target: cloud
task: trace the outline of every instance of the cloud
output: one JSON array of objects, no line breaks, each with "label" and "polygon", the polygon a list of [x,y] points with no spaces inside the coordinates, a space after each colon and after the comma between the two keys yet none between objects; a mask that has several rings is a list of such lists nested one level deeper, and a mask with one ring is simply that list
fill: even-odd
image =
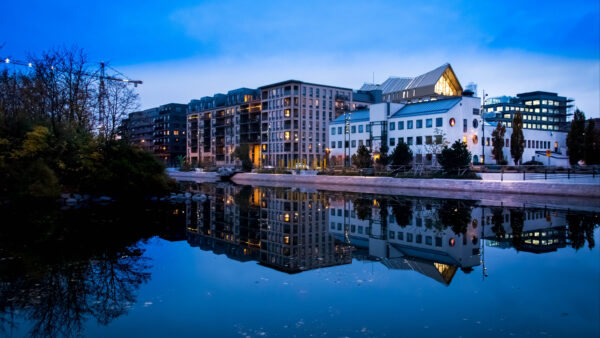
[{"label": "cloud", "polygon": [[469,82],[478,83],[480,94],[483,88],[491,96],[514,95],[520,92],[539,90],[556,92],[560,95],[576,98],[575,104],[589,115],[599,117],[600,105],[600,62],[593,60],[577,60],[512,50],[493,52],[474,49],[459,49],[455,53],[437,52],[408,54],[395,52],[323,53],[316,55],[307,52],[281,53],[271,56],[222,57],[209,59],[202,57],[155,63],[140,64],[119,69],[132,77],[144,80],[144,84],[139,87],[143,107],[147,108],[171,102],[187,103],[191,100],[242,87],[252,88],[288,79],[294,79],[358,89],[364,82],[371,82],[374,71],[376,82],[382,82],[389,76],[415,76],[430,70],[446,62],[450,62],[464,87]]}]

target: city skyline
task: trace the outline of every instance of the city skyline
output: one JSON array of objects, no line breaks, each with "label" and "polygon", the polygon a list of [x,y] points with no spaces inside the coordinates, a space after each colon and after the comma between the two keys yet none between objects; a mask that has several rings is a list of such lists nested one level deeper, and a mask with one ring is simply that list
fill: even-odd
[{"label": "city skyline", "polygon": [[491,96],[512,95],[521,92],[544,90],[575,98],[575,104],[590,117],[600,117],[599,4],[591,1],[571,1],[568,7],[553,1],[543,5],[513,2],[506,4],[460,2],[451,4],[436,2],[426,6],[382,1],[363,3],[280,3],[268,6],[260,2],[179,2],[175,5],[131,3],[85,4],[72,5],[58,1],[50,4],[32,1],[25,4],[10,3],[5,8],[7,15],[0,28],[9,33],[1,38],[2,53],[14,58],[22,58],[55,47],[76,45],[88,51],[90,61],[110,61],[113,66],[130,77],[145,81],[139,89],[142,110],[170,102],[187,103],[191,100],[240,87],[254,88],[271,83],[292,79],[357,89],[365,82],[382,83],[388,76],[415,76],[446,62],[452,64],[463,85],[474,82]]}]

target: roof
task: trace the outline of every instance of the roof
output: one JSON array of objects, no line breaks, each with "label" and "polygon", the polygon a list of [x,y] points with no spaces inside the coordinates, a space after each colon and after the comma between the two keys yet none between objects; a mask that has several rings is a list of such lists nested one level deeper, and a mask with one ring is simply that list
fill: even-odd
[{"label": "roof", "polygon": [[[369,121],[370,117],[370,111],[367,109],[363,110],[359,110],[351,112],[348,113],[350,121],[350,123],[354,123],[358,122]],[[346,116],[342,114],[337,118],[330,122],[330,124],[344,124],[346,120]]]},{"label": "roof", "polygon": [[461,102],[462,98],[452,98],[448,99],[439,100],[424,102],[408,104],[392,115],[390,118],[398,118],[408,116],[421,115],[441,113],[445,113],[447,112],[460,102]]},{"label": "roof", "polygon": [[289,83],[297,83],[301,84],[319,86],[333,88],[348,90],[353,90],[350,88],[348,88],[336,86],[321,84],[306,82],[298,80],[290,79],[291,80],[287,80],[271,84],[258,87],[260,89],[278,86]]},{"label": "roof", "polygon": [[387,94],[404,90],[425,87],[430,86],[434,86],[447,68],[452,67],[447,63],[433,70],[413,78],[407,77],[390,77],[380,85],[364,83],[360,90],[368,90],[381,89],[383,94]]}]

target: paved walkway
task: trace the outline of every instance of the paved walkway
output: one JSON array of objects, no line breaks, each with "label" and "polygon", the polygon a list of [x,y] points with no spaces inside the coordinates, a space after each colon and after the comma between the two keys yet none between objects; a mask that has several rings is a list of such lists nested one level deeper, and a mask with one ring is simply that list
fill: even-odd
[{"label": "paved walkway", "polygon": [[576,174],[559,173],[557,174],[531,173],[512,173],[479,173],[483,181],[505,181],[509,182],[514,181],[558,183],[571,184],[596,184],[600,185],[600,174],[593,176],[594,175]]}]

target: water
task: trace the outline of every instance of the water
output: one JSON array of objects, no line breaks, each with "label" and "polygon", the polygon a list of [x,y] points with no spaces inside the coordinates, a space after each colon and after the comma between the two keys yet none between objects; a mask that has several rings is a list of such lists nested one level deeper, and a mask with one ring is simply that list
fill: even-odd
[{"label": "water", "polygon": [[511,200],[472,200],[260,187],[256,188],[219,184],[195,186],[199,199],[169,203],[120,204],[64,210],[27,205],[3,210],[4,220],[0,234],[0,336],[104,336],[349,337],[396,337],[400,336],[499,337],[597,337],[600,333],[600,258],[598,254],[599,218],[596,202],[546,206]]}]

